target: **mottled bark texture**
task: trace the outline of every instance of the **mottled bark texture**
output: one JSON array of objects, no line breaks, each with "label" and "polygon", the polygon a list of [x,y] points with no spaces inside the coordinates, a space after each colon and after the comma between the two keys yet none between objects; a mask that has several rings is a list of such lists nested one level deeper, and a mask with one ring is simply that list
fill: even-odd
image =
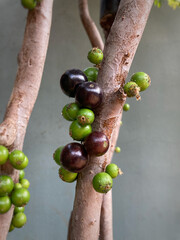
[{"label": "mottled bark texture", "polygon": [[[17,149],[22,150],[25,135],[28,122],[34,105],[37,97],[41,81],[47,50],[49,39],[51,23],[52,14],[52,10],[53,0],[44,0],[33,10],[29,11],[27,21],[24,37],[22,48],[18,56],[18,69],[16,78],[14,86],[7,108],[4,119],[4,121],[0,126],[0,143],[10,147],[8,147],[10,151]],[[6,214],[0,215],[0,240],[4,240],[6,239],[13,212],[13,205],[10,210]],[[15,183],[18,181],[18,171],[12,168],[8,162],[7,164],[0,166],[0,175],[7,174],[11,176]]]},{"label": "mottled bark texture", "polygon": [[[96,112],[96,118],[92,129],[99,131],[103,131],[108,137],[111,144],[113,133],[116,129],[116,127],[120,120],[120,116],[122,112],[123,105],[126,99],[126,96],[123,91],[123,86],[136,51],[149,15],[150,10],[154,0],[150,0],[145,2],[141,0],[122,0],[115,19],[106,42],[104,50],[104,57],[98,77],[98,82],[104,93],[103,102],[100,108]],[[71,234],[70,239],[73,240],[97,240],[99,237],[100,215],[103,197],[103,194],[100,194],[94,191],[92,184],[92,180],[95,174],[104,170],[105,166],[110,162],[109,153],[107,153],[101,157],[90,157],[88,167],[80,174],[77,182],[73,213],[72,214]]]},{"label": "mottled bark texture", "polygon": [[102,40],[101,36],[94,22],[90,16],[88,6],[88,0],[79,0],[79,9],[81,20],[83,24],[87,34],[92,46],[100,48],[102,51],[104,47],[104,44]]}]

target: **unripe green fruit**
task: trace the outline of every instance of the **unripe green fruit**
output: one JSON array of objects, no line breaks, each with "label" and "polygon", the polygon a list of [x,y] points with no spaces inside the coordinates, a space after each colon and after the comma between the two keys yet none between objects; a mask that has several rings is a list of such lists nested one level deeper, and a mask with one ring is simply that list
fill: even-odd
[{"label": "unripe green fruit", "polygon": [[19,228],[23,227],[26,223],[27,222],[27,218],[25,214],[22,212],[18,212],[20,213],[15,214],[12,219],[12,223],[14,227]]},{"label": "unripe green fruit", "polygon": [[143,72],[138,72],[134,74],[133,74],[131,78],[131,81],[136,83],[140,88],[140,91],[144,91],[145,90],[149,87],[151,83],[151,79],[150,79],[149,75]]},{"label": "unripe green fruit", "polygon": [[9,232],[12,232],[14,229],[15,228],[11,222],[11,224],[9,228]]},{"label": "unripe green fruit", "polygon": [[5,197],[0,197],[0,214],[4,214],[4,213],[8,212],[11,207],[11,201],[9,197],[7,196],[3,196]]},{"label": "unripe green fruit", "polygon": [[87,125],[83,126],[80,125],[76,119],[75,122],[74,120],[70,126],[69,133],[69,135],[75,140],[80,141],[84,139],[86,137],[92,132],[92,128],[91,125]]},{"label": "unripe green fruit", "polygon": [[53,155],[53,158],[58,165],[61,166],[60,156],[63,148],[64,148],[64,146],[60,146],[60,147],[56,149]]},{"label": "unripe green fruit", "polygon": [[1,145],[0,146],[0,165],[5,164],[8,159],[9,153],[7,148]]},{"label": "unripe green fruit", "polygon": [[121,150],[120,147],[117,146],[115,149],[116,154],[117,153],[120,153]]},{"label": "unripe green fruit", "polygon": [[123,110],[125,111],[129,111],[130,107],[130,106],[127,102],[125,105],[124,103]]},{"label": "unripe green fruit", "polygon": [[100,193],[106,193],[110,190],[111,190],[113,183],[113,181],[110,175],[104,172],[102,172],[97,174],[96,174],[93,179],[93,186],[96,191]]},{"label": "unripe green fruit", "polygon": [[77,115],[77,120],[80,125],[84,125],[91,124],[94,122],[95,116],[93,111],[89,109],[80,109]]},{"label": "unripe green fruit", "polygon": [[19,180],[23,179],[25,177],[25,173],[24,170],[20,170],[19,173]]},{"label": "unripe green fruit", "polygon": [[132,81],[128,82],[124,85],[124,91],[127,95],[128,97],[132,97],[136,96],[137,100],[141,98],[140,97],[139,93],[140,89],[138,85],[134,82],[130,82]]},{"label": "unripe green fruit", "polygon": [[98,68],[94,67],[88,67],[90,68],[86,68],[84,71],[84,72],[88,79],[88,81],[91,81],[96,82],[98,74],[98,70],[99,72]]},{"label": "unripe green fruit", "polygon": [[96,48],[94,48],[90,50],[88,54],[88,60],[92,63],[97,65],[101,63],[103,59],[103,53],[100,49]]},{"label": "unripe green fruit", "polygon": [[69,183],[74,182],[77,178],[78,173],[71,172],[67,170],[62,167],[60,167],[59,170],[59,177],[64,181]]},{"label": "unripe green fruit", "polygon": [[12,192],[11,199],[12,202],[15,206],[20,207],[24,206],[29,202],[30,198],[30,194],[28,190],[24,188],[19,188],[21,189],[17,189]]},{"label": "unripe green fruit", "polygon": [[22,185],[19,183],[15,183],[14,186],[14,190],[16,190],[22,188]]},{"label": "unripe green fruit", "polygon": [[62,111],[62,115],[65,119],[69,121],[73,121],[76,120],[77,114],[80,109],[78,104],[76,103],[72,103],[65,105]]},{"label": "unripe green fruit", "polygon": [[6,195],[10,194],[13,189],[14,185],[14,183],[11,177],[5,175],[1,175],[0,178],[0,197],[6,196]]},{"label": "unripe green fruit", "polygon": [[37,3],[36,2],[35,0],[21,0],[21,2],[24,8],[26,8],[30,10],[34,9],[35,8]]},{"label": "unripe green fruit", "polygon": [[23,179],[21,180],[20,181],[20,185],[21,183],[22,187],[28,189],[30,185],[30,183],[27,179]]},{"label": "unripe green fruit", "polygon": [[14,214],[16,214],[20,212],[24,212],[25,208],[26,207],[15,207],[14,210]]},{"label": "unripe green fruit", "polygon": [[110,163],[112,164],[107,165],[105,172],[109,174],[112,178],[116,178],[118,176],[119,172],[119,168],[116,164]]},{"label": "unripe green fruit", "polygon": [[16,169],[21,170],[25,169],[28,165],[29,161],[26,155],[23,162],[23,163],[17,166],[16,165]]},{"label": "unripe green fruit", "polygon": [[9,160],[11,164],[14,168],[19,169],[19,167],[23,162],[25,158],[25,155],[22,151],[18,150],[14,150],[14,151],[10,153],[9,158]]}]

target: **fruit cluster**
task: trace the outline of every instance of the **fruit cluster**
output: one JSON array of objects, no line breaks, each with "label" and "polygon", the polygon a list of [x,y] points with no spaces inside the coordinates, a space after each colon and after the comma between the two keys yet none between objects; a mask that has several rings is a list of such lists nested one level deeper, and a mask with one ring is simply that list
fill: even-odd
[{"label": "fruit cluster", "polygon": [[38,3],[42,1],[43,0],[21,0],[21,3],[23,7],[27,9],[32,10],[36,7]]},{"label": "fruit cluster", "polygon": [[[62,116],[67,120],[72,122],[69,129],[69,134],[73,139],[77,141],[81,141],[81,143],[73,142],[68,144],[64,146],[59,147],[54,153],[53,157],[57,164],[61,166],[59,170],[59,175],[62,180],[66,182],[72,182],[76,180],[78,173],[82,171],[86,167],[88,160],[88,156],[101,156],[106,153],[109,147],[109,141],[107,137],[103,132],[93,131],[91,125],[94,121],[95,117],[93,110],[98,107],[101,103],[103,98],[103,94],[101,89],[96,82],[97,77],[98,73],[98,68],[103,58],[103,54],[101,50],[97,48],[93,48],[93,49],[89,51],[88,56],[89,61],[96,65],[94,67],[90,67],[85,69],[83,73],[80,69],[74,69],[68,70],[61,76],[60,81],[60,86],[62,90],[67,96],[75,98],[75,102],[70,103],[64,106],[62,112]],[[94,189],[97,191],[97,187],[93,182]],[[110,175],[107,176],[112,179]],[[102,193],[106,191],[101,190]]]},{"label": "fruit cluster", "polygon": [[[137,100],[140,100],[141,98],[139,92],[145,91],[151,84],[151,80],[148,74],[147,74],[143,72],[136,72],[136,73],[132,75],[130,81],[125,84],[124,87],[124,91],[127,95],[127,97],[136,97]],[[123,110],[125,111],[129,111],[130,107],[130,106],[127,102],[125,105],[124,103]]]},{"label": "fruit cluster", "polygon": [[8,212],[11,207],[12,203],[15,206],[14,211],[14,213],[9,231],[12,231],[15,227],[17,228],[21,228],[26,222],[26,215],[22,212],[24,212],[24,206],[29,202],[30,198],[30,194],[28,190],[27,189],[29,188],[30,184],[28,180],[24,178],[25,174],[24,170],[23,169],[27,167],[28,163],[29,162],[27,157],[23,152],[19,150],[15,150],[10,153],[9,152],[7,148],[1,145],[0,146],[0,165],[6,164],[5,163],[9,160],[10,164],[16,169],[20,170],[19,173],[19,181],[18,183],[14,183],[11,177],[7,175],[1,175],[0,178],[0,214],[4,214],[4,213]]}]

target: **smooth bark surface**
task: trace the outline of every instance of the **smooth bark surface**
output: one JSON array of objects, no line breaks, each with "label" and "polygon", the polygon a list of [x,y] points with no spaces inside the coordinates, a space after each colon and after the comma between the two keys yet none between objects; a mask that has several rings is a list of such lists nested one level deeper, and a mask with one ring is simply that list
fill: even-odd
[{"label": "smooth bark surface", "polygon": [[[113,134],[120,119],[119,119],[126,96],[123,91],[123,86],[140,40],[149,15],[150,10],[154,1],[152,0],[145,2],[141,0],[129,1],[131,0],[121,1],[115,20],[113,24],[104,49],[104,59],[98,77],[98,82],[103,90],[104,94],[103,102],[101,106],[97,111],[96,119],[93,125],[93,130],[102,131],[108,136],[111,144]],[[105,166],[110,162],[108,155],[110,153],[106,153],[103,157],[90,157],[88,166],[79,176],[76,189],[76,193],[72,217],[71,232],[70,240],[82,240],[86,239],[91,240],[97,240],[99,237],[100,215],[103,195],[95,192],[92,186],[92,180],[95,174],[104,170]]]},{"label": "smooth bark surface", "polygon": [[81,20],[83,24],[90,41],[92,46],[100,48],[102,51],[104,47],[104,44],[102,40],[101,36],[94,22],[90,16],[88,6],[88,0],[79,0],[79,9]]},{"label": "smooth bark surface", "polygon": [[[112,205],[112,190],[106,194],[103,195],[103,199],[101,208],[100,225],[100,240],[112,240],[113,238],[113,222]],[[119,120],[117,123],[116,127],[113,132],[112,137],[111,145],[109,150],[109,154],[108,157],[111,162],[113,156],[120,129],[122,116],[122,111],[121,114],[119,116]]]},{"label": "smooth bark surface", "polygon": [[[22,150],[25,135],[28,122],[34,105],[37,97],[41,81],[47,50],[49,39],[51,23],[52,14],[52,10],[53,0],[44,0],[33,10],[29,11],[27,21],[24,37],[22,48],[18,56],[18,69],[16,78],[14,86],[7,108],[4,119],[4,121],[0,126],[0,143],[2,144],[4,140],[5,146],[9,146],[10,151],[17,149]],[[10,210],[6,214],[0,215],[0,240],[4,240],[6,239],[13,212],[13,205]],[[15,183],[18,181],[18,170],[13,169],[11,165],[8,163],[1,166],[0,169],[0,175],[7,174],[11,176]]]}]

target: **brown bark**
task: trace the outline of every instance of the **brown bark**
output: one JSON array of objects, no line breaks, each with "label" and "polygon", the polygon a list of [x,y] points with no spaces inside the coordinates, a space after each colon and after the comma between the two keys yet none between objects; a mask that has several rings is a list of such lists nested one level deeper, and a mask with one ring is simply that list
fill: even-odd
[{"label": "brown bark", "polygon": [[107,194],[103,196],[103,200],[101,208],[100,225],[100,235],[99,239],[102,240],[106,240],[104,239],[111,240],[113,239],[113,223],[112,206],[112,190],[107,193]]},{"label": "brown bark", "polygon": [[104,46],[104,44],[102,40],[101,36],[94,22],[90,16],[88,6],[88,0],[79,0],[79,9],[81,20],[83,24],[90,41],[93,47],[97,47],[103,50]]},{"label": "brown bark", "polygon": [[[25,135],[28,122],[34,105],[37,97],[41,81],[47,50],[49,39],[51,23],[52,14],[52,10],[53,0],[44,0],[33,10],[29,11],[27,21],[24,37],[22,48],[19,54],[18,59],[18,69],[16,78],[14,86],[7,108],[5,115],[4,120],[0,127],[0,142],[8,146],[10,151],[17,149],[22,150]],[[6,214],[0,215],[0,240],[4,240],[6,239],[13,212],[13,205],[10,210]],[[18,181],[18,170],[13,169],[11,165],[8,163],[1,166],[0,171],[0,175],[7,174],[11,176],[15,183]]]},{"label": "brown bark", "polygon": [[[119,117],[122,111],[122,108],[126,98],[123,91],[123,86],[140,40],[149,15],[150,10],[154,0],[147,1],[145,2],[141,0],[125,0],[121,2],[115,20],[113,24],[104,49],[104,58],[98,77],[98,82],[104,93],[103,101],[101,108],[97,109],[96,119],[93,125],[93,130],[102,131],[108,136],[111,144],[112,140],[112,136],[117,124],[120,120]],[[100,215],[103,195],[95,192],[92,186],[92,180],[95,174],[104,170],[105,166],[111,161],[108,157],[108,152],[103,157],[92,157],[89,159],[89,163],[85,170],[80,174],[77,183],[76,192],[72,217],[71,232],[71,240],[82,240],[86,239],[91,240],[97,240],[99,237]]]},{"label": "brown bark", "polygon": [[[103,195],[103,200],[101,208],[100,225],[100,240],[113,240],[113,223],[112,204],[112,190],[106,194]],[[112,135],[112,140],[110,148],[108,157],[111,162],[112,157],[114,153],[115,148],[119,133],[120,127],[120,121],[122,117],[122,111],[121,114],[119,116],[119,120],[117,123],[116,127],[113,132]]]}]

